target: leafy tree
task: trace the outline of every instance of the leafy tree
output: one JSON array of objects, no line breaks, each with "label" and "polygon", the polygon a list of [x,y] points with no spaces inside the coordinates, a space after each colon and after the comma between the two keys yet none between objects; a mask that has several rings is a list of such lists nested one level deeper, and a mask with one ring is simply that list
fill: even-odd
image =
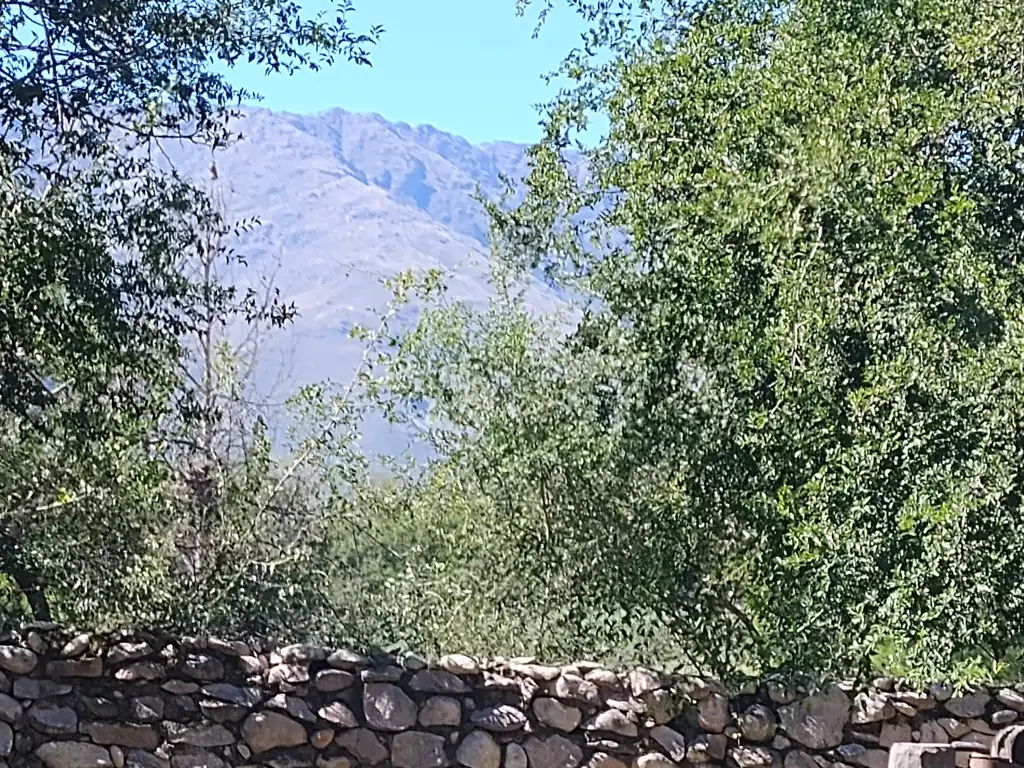
[{"label": "leafy tree", "polygon": [[51,0],[0,3],[0,427],[0,571],[16,584],[35,617],[77,618],[96,624],[116,605],[135,622],[172,621],[176,589],[159,575],[176,506],[166,493],[173,469],[170,443],[211,417],[183,375],[184,337],[232,315],[253,320],[251,298],[191,277],[183,268],[203,248],[205,235],[222,227],[219,213],[202,190],[173,173],[160,172],[153,158],[162,139],[182,138],[218,147],[234,139],[228,120],[245,94],[211,71],[210,62],[257,61],[273,71],[322,66],[341,56],[363,64],[379,29],[356,35],[345,24],[349,3],[338,3],[333,18],[308,18],[296,4],[279,0],[197,3],[159,0]]},{"label": "leafy tree", "polygon": [[[592,3],[572,2],[594,22],[584,46],[567,57],[564,73],[576,82],[550,106],[545,139],[533,148],[525,203],[493,209],[497,253],[514,269],[539,269],[584,299],[582,318],[569,336],[509,321],[524,314],[508,301],[500,319],[451,322],[452,309],[437,308],[399,345],[388,386],[400,414],[429,401],[435,424],[452,426],[434,472],[456,472],[499,537],[477,577],[485,590],[513,570],[533,604],[568,606],[566,621],[590,621],[602,629],[560,629],[566,650],[599,653],[642,636],[647,653],[730,675],[778,670],[817,675],[892,672],[916,678],[976,679],[1010,674],[1022,637],[1024,544],[1021,539],[1024,277],[1022,254],[1024,183],[1024,19],[1009,4],[993,1],[839,0]],[[576,174],[564,150],[594,112],[608,119],[608,134],[587,152],[588,173]]]}]

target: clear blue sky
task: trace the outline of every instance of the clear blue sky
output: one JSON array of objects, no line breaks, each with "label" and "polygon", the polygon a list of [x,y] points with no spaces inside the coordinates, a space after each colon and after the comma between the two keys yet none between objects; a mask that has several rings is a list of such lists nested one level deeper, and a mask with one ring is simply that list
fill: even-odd
[{"label": "clear blue sky", "polygon": [[[495,140],[531,142],[539,138],[537,103],[549,101],[557,92],[557,84],[546,85],[540,76],[556,68],[567,52],[579,45],[583,24],[567,5],[556,6],[535,39],[536,13],[516,16],[514,0],[356,0],[356,10],[349,18],[353,29],[362,31],[377,23],[385,27],[384,35],[372,54],[373,68],[341,61],[328,71],[266,77],[262,68],[242,65],[227,73],[234,83],[263,95],[262,107],[305,113],[337,107],[359,112],[377,112],[389,120],[416,124],[425,123],[462,136],[474,143]],[[312,12],[330,8],[326,0],[299,0],[304,9]]]}]

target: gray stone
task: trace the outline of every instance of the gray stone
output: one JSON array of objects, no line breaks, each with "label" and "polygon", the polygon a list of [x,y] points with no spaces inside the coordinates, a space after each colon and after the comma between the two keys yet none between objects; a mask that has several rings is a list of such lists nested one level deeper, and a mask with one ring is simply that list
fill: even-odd
[{"label": "gray stone", "polygon": [[999,726],[1004,726],[1016,721],[1018,716],[1018,712],[1012,709],[1003,709],[993,713],[990,718],[993,724]]},{"label": "gray stone", "polygon": [[228,746],[235,743],[235,738],[233,734],[221,725],[186,726],[178,723],[168,723],[166,727],[167,739],[170,744],[185,744],[196,747],[209,748]]},{"label": "gray stone", "polygon": [[514,674],[537,681],[548,682],[555,680],[561,673],[561,667],[528,663],[514,663],[509,665],[509,670]]},{"label": "gray stone", "polygon": [[[665,725],[660,725],[650,730],[650,736],[668,755],[673,761],[680,762],[686,760],[688,751],[685,736]],[[705,749],[697,749],[695,757],[691,762],[700,763],[707,762]]]},{"label": "gray stone", "polygon": [[976,718],[984,715],[991,696],[984,690],[980,689],[971,695],[950,697],[945,703],[945,709],[956,717],[965,718]]},{"label": "gray stone", "polygon": [[766,687],[769,698],[775,703],[781,705],[791,704],[796,698],[796,693],[792,688],[777,681],[771,681],[767,683]]},{"label": "gray stone", "polygon": [[90,634],[84,633],[78,635],[67,642],[63,647],[61,651],[61,655],[66,658],[74,658],[83,655],[89,648],[91,641]]},{"label": "gray stone", "polygon": [[553,735],[543,739],[531,735],[524,745],[530,768],[577,768],[583,760],[583,753],[579,746],[560,735]]},{"label": "gray stone", "polygon": [[812,756],[800,750],[792,750],[786,754],[783,764],[785,768],[820,768]]},{"label": "gray stone", "polygon": [[851,724],[861,725],[890,720],[895,714],[895,709],[885,696],[862,692],[856,695],[854,699],[851,717]]},{"label": "gray stone", "polygon": [[725,734],[699,734],[690,745],[687,754],[687,760],[692,763],[711,762],[709,761],[719,762],[724,759],[729,741]]},{"label": "gray stone", "polygon": [[714,733],[722,733],[730,721],[729,702],[728,698],[718,693],[712,693],[698,703],[697,707],[698,723],[703,730]]},{"label": "gray stone", "polygon": [[344,732],[336,738],[336,743],[354,755],[361,765],[367,765],[374,766],[388,759],[389,754],[376,735],[365,728],[359,728]]},{"label": "gray stone", "polygon": [[587,681],[592,682],[600,687],[612,690],[617,690],[621,688],[622,684],[619,678],[613,671],[602,668],[597,668],[588,672],[584,677]]},{"label": "gray stone", "polygon": [[23,709],[21,704],[15,699],[4,693],[0,693],[0,722],[14,723],[22,713]]},{"label": "gray stone", "polygon": [[385,682],[396,683],[400,681],[403,675],[404,671],[401,667],[394,665],[387,665],[361,670],[360,677],[365,683],[380,682]]},{"label": "gray stone", "polygon": [[833,687],[819,694],[780,708],[778,712],[781,724],[788,737],[799,744],[814,750],[822,750],[837,747],[842,741],[843,731],[848,718],[850,707],[850,700],[842,690],[837,687]]},{"label": "gray stone", "polygon": [[585,768],[628,768],[627,765],[617,758],[604,752],[596,752],[593,756],[587,763]]},{"label": "gray stone", "polygon": [[528,768],[528,757],[523,747],[517,743],[509,743],[505,749],[505,758],[503,768]]},{"label": "gray stone", "polygon": [[952,739],[958,739],[971,731],[970,726],[954,718],[946,717],[941,717],[936,721],[949,735]]},{"label": "gray stone", "polygon": [[249,713],[249,708],[238,705],[216,700],[205,700],[200,703],[200,709],[205,716],[212,721],[218,723],[231,723],[240,722]]},{"label": "gray stone", "polygon": [[466,736],[459,746],[456,752],[456,759],[457,763],[468,768],[501,768],[501,749],[490,734],[480,731],[473,731]]},{"label": "gray stone", "polygon": [[307,733],[304,726],[283,714],[271,711],[262,711],[250,714],[243,724],[241,730],[242,736],[253,753],[258,754],[275,749],[300,746],[307,742]]},{"label": "gray stone", "polygon": [[582,712],[577,708],[566,705],[556,699],[544,697],[536,699],[533,703],[533,710],[540,723],[564,732],[571,732],[577,728],[582,718]]},{"label": "gray stone", "polygon": [[747,709],[739,719],[739,727],[744,739],[753,742],[768,742],[772,740],[775,734],[777,726],[774,712],[766,706],[758,704]]},{"label": "gray stone", "polygon": [[13,694],[15,698],[24,700],[29,699],[33,700],[57,697],[69,694],[73,690],[71,685],[43,679],[23,678],[15,678],[13,688]]},{"label": "gray stone", "polygon": [[340,702],[333,702],[319,709],[319,717],[328,722],[342,728],[355,728],[359,726],[359,722],[349,707]]},{"label": "gray stone", "polygon": [[750,746],[742,745],[729,750],[729,755],[739,768],[768,768],[781,764],[781,758],[774,750],[761,746]]},{"label": "gray stone", "polygon": [[14,741],[14,734],[11,726],[6,723],[0,723],[0,757],[7,757],[12,754]]},{"label": "gray stone", "polygon": [[115,718],[118,714],[118,706],[116,702],[110,699],[99,697],[83,697],[81,700],[85,707],[92,716],[97,718],[106,719]]},{"label": "gray stone", "polygon": [[169,693],[180,696],[190,696],[200,690],[199,684],[194,682],[185,681],[177,679],[173,679],[164,683],[160,688]]},{"label": "gray stone", "polygon": [[356,678],[353,674],[347,671],[332,668],[321,670],[317,675],[313,684],[318,690],[326,692],[335,692],[347,689],[353,684]]},{"label": "gray stone", "polygon": [[662,754],[654,752],[641,755],[634,761],[634,768],[677,768],[677,764]]},{"label": "gray stone", "polygon": [[377,730],[394,732],[403,731],[415,725],[417,714],[417,707],[407,694],[395,685],[384,683],[372,683],[364,686],[363,695],[363,704],[364,716],[370,727]]},{"label": "gray stone", "polygon": [[480,666],[476,660],[463,654],[452,654],[441,657],[438,662],[438,667],[454,674],[465,675],[475,675],[480,673]]},{"label": "gray stone", "polygon": [[331,667],[341,669],[352,671],[361,669],[369,666],[371,662],[367,657],[349,650],[341,649],[333,652],[327,658],[327,662]]},{"label": "gray stone", "polygon": [[595,717],[588,721],[584,727],[585,730],[612,733],[629,738],[635,738],[638,734],[637,724],[621,711],[610,709],[599,712]]},{"label": "gray stone", "polygon": [[933,709],[937,706],[937,702],[935,698],[927,693],[907,691],[904,691],[895,693],[893,697],[896,701],[908,704],[918,710],[928,710]]},{"label": "gray stone", "polygon": [[434,696],[427,700],[420,710],[418,718],[420,725],[427,727],[445,726],[458,727],[461,723],[461,706],[458,700],[444,696]]},{"label": "gray stone", "polygon": [[929,686],[928,695],[938,702],[943,702],[951,698],[954,692],[953,686],[943,683],[936,683]]},{"label": "gray stone", "polygon": [[165,670],[163,666],[153,661],[143,661],[134,663],[120,669],[115,672],[115,679],[124,682],[153,681],[164,678]]},{"label": "gray stone", "polygon": [[640,698],[646,694],[658,689],[662,687],[661,677],[653,671],[641,668],[637,668],[629,671],[627,678],[629,687],[634,697]]},{"label": "gray stone", "polygon": [[511,732],[521,729],[527,722],[526,715],[516,707],[509,705],[500,705],[493,707],[484,707],[473,712],[470,719],[477,726],[486,730],[496,732]]},{"label": "gray stone", "polygon": [[73,678],[97,678],[103,675],[103,662],[98,656],[88,658],[57,660],[49,662],[46,666],[47,674],[52,677]]},{"label": "gray stone", "polygon": [[563,674],[556,680],[554,691],[556,697],[565,700],[583,703],[590,706],[599,706],[601,702],[600,692],[596,685],[576,675],[568,674]]},{"label": "gray stone", "polygon": [[114,768],[113,763],[108,750],[101,746],[73,741],[44,743],[36,751],[37,757],[49,768]]},{"label": "gray stone", "polygon": [[16,675],[23,675],[28,674],[38,665],[38,656],[32,650],[15,646],[0,646],[0,668]]},{"label": "gray stone", "polygon": [[171,764],[172,768],[227,768],[227,763],[222,759],[216,755],[206,750],[197,748],[182,752],[176,752],[171,759]]},{"label": "gray stone", "polygon": [[1024,696],[1019,692],[1009,688],[1004,688],[999,690],[996,696],[997,700],[1005,706],[1018,712],[1024,712]]},{"label": "gray stone", "polygon": [[316,717],[305,700],[294,696],[288,696],[285,700],[285,711],[295,719],[310,723],[316,722]]},{"label": "gray stone", "polygon": [[169,768],[171,761],[142,750],[128,750],[125,754],[125,768]]},{"label": "gray stone", "polygon": [[394,736],[391,745],[391,763],[394,768],[444,768],[450,764],[445,749],[446,743],[444,737],[429,733],[414,731],[404,731]]},{"label": "gray stone", "polygon": [[148,723],[160,721],[164,717],[165,708],[164,701],[160,697],[154,696],[142,696],[130,700],[128,707],[129,716],[134,720],[141,722]]},{"label": "gray stone", "polygon": [[317,759],[316,768],[352,768],[352,763],[349,758],[340,756],[326,757],[322,756]]},{"label": "gray stone", "polygon": [[225,672],[223,663],[214,656],[203,654],[187,657],[182,665],[182,673],[191,679],[203,682],[217,681],[223,678]]},{"label": "gray stone", "polygon": [[414,674],[409,683],[409,687],[414,691],[435,694],[461,694],[469,691],[469,686],[460,678],[453,673],[442,670],[423,670]]},{"label": "gray stone", "polygon": [[35,704],[28,709],[26,716],[31,726],[42,733],[50,735],[65,735],[77,732],[78,726],[78,717],[74,709],[64,706],[57,706],[45,704]]},{"label": "gray stone", "polygon": [[858,744],[844,744],[836,750],[841,759],[855,766],[861,766],[861,768],[886,768],[888,764],[889,754],[886,750],[878,749],[870,749]]},{"label": "gray stone", "polygon": [[161,740],[160,734],[151,726],[145,725],[97,723],[89,723],[80,726],[80,731],[88,735],[95,743],[105,745],[115,745],[152,751],[160,744]]},{"label": "gray stone", "polygon": [[111,648],[107,654],[107,660],[110,664],[117,665],[144,658],[153,654],[154,650],[150,644],[145,642],[121,642]]},{"label": "gray stone", "polygon": [[669,722],[677,713],[677,707],[670,691],[663,689],[658,689],[644,695],[643,699],[646,704],[649,714],[656,724],[664,724]]},{"label": "gray stone", "polygon": [[201,690],[204,695],[214,699],[249,708],[256,706],[262,699],[261,691],[254,687],[240,687],[225,683],[214,683],[203,686]]},{"label": "gray stone", "polygon": [[323,661],[327,656],[326,650],[311,645],[299,644],[284,647],[278,652],[282,662],[292,664],[302,664],[307,665],[315,661]]},{"label": "gray stone", "polygon": [[302,665],[282,663],[269,668],[267,680],[270,685],[279,685],[283,683],[290,684],[299,684],[308,682],[310,678],[308,666]]},{"label": "gray stone", "polygon": [[939,723],[933,720],[921,722],[920,729],[920,742],[927,744],[948,744],[950,740],[948,733]]},{"label": "gray stone", "polygon": [[912,741],[912,730],[909,724],[904,722],[899,722],[895,723],[884,723],[881,728],[879,739],[879,746],[883,748],[888,748],[896,743]]}]

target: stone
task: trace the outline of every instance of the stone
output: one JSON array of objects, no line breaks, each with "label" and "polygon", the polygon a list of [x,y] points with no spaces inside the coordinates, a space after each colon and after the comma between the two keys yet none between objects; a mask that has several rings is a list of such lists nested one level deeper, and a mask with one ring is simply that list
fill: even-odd
[{"label": "stone", "polygon": [[629,768],[622,761],[615,757],[604,752],[596,752],[593,756],[586,764],[586,768]]},{"label": "stone", "polygon": [[634,768],[677,768],[677,764],[662,754],[654,752],[641,755],[637,757],[633,764]]},{"label": "stone", "polygon": [[918,710],[928,710],[933,709],[937,706],[937,702],[935,698],[927,693],[908,691],[904,691],[894,694],[893,698],[897,701],[906,703]]},{"label": "stone", "polygon": [[113,745],[150,751],[154,750],[161,742],[160,735],[153,727],[146,725],[95,723],[88,723],[81,726],[81,732],[87,734],[96,744]]},{"label": "stone", "polygon": [[536,699],[533,703],[533,710],[540,723],[564,732],[571,732],[577,728],[582,718],[582,712],[577,708],[564,704],[556,699],[544,697]]},{"label": "stone", "polygon": [[946,717],[939,717],[936,721],[949,735],[952,739],[958,739],[971,731],[970,726],[954,718]]},{"label": "stone", "polygon": [[643,700],[647,707],[649,714],[656,724],[664,724],[669,722],[677,713],[677,707],[670,691],[663,689],[659,689],[645,694]]},{"label": "stone", "polygon": [[[165,758],[140,750],[129,750],[125,755],[125,763],[127,768],[169,768],[171,762]],[[117,747],[112,747],[111,750],[115,749]]]},{"label": "stone", "polygon": [[316,750],[322,750],[331,744],[334,738],[334,731],[329,729],[321,729],[314,732],[310,738],[310,743]]},{"label": "stone", "polygon": [[247,678],[251,679],[260,676],[265,668],[264,662],[259,657],[248,655],[244,655],[238,658],[239,668]]},{"label": "stone", "polygon": [[89,657],[91,658],[59,660],[49,662],[46,666],[48,676],[67,678],[97,678],[103,675],[103,661],[98,657]]},{"label": "stone", "polygon": [[585,724],[584,729],[588,731],[595,731],[612,733],[629,738],[636,738],[638,731],[636,723],[621,711],[610,709],[599,713]]},{"label": "stone", "polygon": [[991,715],[990,719],[993,724],[999,726],[1004,726],[1016,721],[1019,713],[1012,709],[1003,709],[995,712]]},{"label": "stone", "polygon": [[168,741],[172,744],[186,744],[192,746],[204,748],[212,748],[231,745],[235,743],[235,736],[220,724],[209,725],[191,726],[168,723],[166,727]]},{"label": "stone", "polygon": [[404,731],[394,736],[391,745],[391,763],[394,768],[444,768],[450,764],[445,749],[446,742],[444,737],[429,733],[414,731]]},{"label": "stone", "polygon": [[883,748],[889,748],[895,743],[912,741],[912,730],[910,725],[905,722],[901,722],[891,723],[887,722],[882,725],[879,737],[879,746]]},{"label": "stone", "polygon": [[503,768],[528,768],[528,757],[523,747],[517,743],[509,743],[505,749],[505,756]]},{"label": "stone", "polygon": [[836,750],[838,756],[843,760],[855,766],[861,766],[861,768],[887,768],[889,758],[889,754],[886,750],[878,749],[870,749],[858,744],[844,744]]},{"label": "stone", "polygon": [[1024,696],[1019,692],[1009,688],[1004,688],[999,690],[996,696],[997,700],[1002,704],[1007,707],[1018,712],[1024,712]]},{"label": "stone", "polygon": [[119,708],[117,702],[103,697],[83,697],[81,700],[84,706],[93,717],[103,719],[109,719],[117,717]]},{"label": "stone", "polygon": [[155,662],[148,661],[134,663],[120,669],[115,672],[115,679],[124,682],[155,681],[163,678],[165,674],[165,670],[163,666]]},{"label": "stone", "polygon": [[44,679],[24,678],[15,678],[13,688],[13,694],[15,698],[24,700],[29,699],[33,700],[60,697],[68,694],[73,690],[71,685]]},{"label": "stone", "polygon": [[766,690],[771,701],[779,705],[784,705],[792,703],[796,698],[796,692],[789,686],[788,686],[776,680],[770,681],[766,685]]},{"label": "stone", "polygon": [[568,674],[561,674],[555,682],[554,693],[557,698],[575,702],[579,702],[591,706],[599,706],[601,702],[600,692],[596,685],[576,675]]},{"label": "stone", "polygon": [[896,712],[909,719],[915,718],[918,714],[918,710],[906,702],[898,700],[894,700],[891,702]]},{"label": "stone", "polygon": [[304,726],[287,716],[274,711],[262,711],[248,715],[242,726],[241,731],[242,737],[254,754],[258,754],[280,748],[296,747],[307,743],[307,733]]},{"label": "stone", "polygon": [[69,640],[62,648],[61,655],[66,658],[75,658],[82,655],[88,650],[91,643],[91,639],[90,635],[86,633],[82,633]]},{"label": "stone", "polygon": [[114,768],[113,763],[108,750],[98,745],[72,741],[44,743],[36,751],[36,756],[49,768]]},{"label": "stone", "polygon": [[506,733],[521,729],[527,722],[526,715],[516,707],[509,705],[500,705],[492,707],[484,707],[473,712],[470,717],[471,721],[477,726],[488,731]]},{"label": "stone", "polygon": [[200,690],[200,686],[197,683],[175,679],[171,679],[164,683],[160,688],[169,693],[181,696],[189,696]]},{"label": "stone", "polygon": [[895,709],[886,697],[876,694],[860,692],[854,698],[850,722],[855,725],[862,725],[885,721],[892,718],[895,714]]},{"label": "stone", "polygon": [[288,696],[285,700],[285,711],[294,718],[305,722],[312,723],[316,721],[316,717],[305,700],[294,696]]},{"label": "stone", "polygon": [[309,669],[306,665],[301,665],[282,663],[269,668],[267,680],[270,685],[279,685],[283,683],[292,684],[299,684],[308,682],[310,678],[309,673]]},{"label": "stone", "polygon": [[359,677],[365,682],[387,682],[396,683],[400,681],[404,672],[403,668],[393,665],[386,665],[362,670]]},{"label": "stone", "polygon": [[14,742],[14,735],[12,727],[6,723],[0,723],[0,758],[7,757],[12,754]]},{"label": "stone", "polygon": [[222,679],[225,673],[224,665],[217,657],[205,654],[198,654],[185,659],[181,667],[182,674],[196,681],[205,682],[216,681]]},{"label": "stone", "polygon": [[262,693],[258,688],[250,687],[240,687],[225,683],[216,683],[203,686],[201,690],[204,695],[214,699],[249,708],[256,706],[262,699]]},{"label": "stone", "polygon": [[629,671],[627,678],[628,687],[633,696],[639,698],[662,687],[662,683],[661,676],[655,672],[644,668],[636,668]]},{"label": "stone", "polygon": [[948,746],[925,743],[916,744],[912,743],[900,743],[893,746],[889,752],[889,768],[954,768],[955,764],[956,752]]},{"label": "stone", "polygon": [[773,749],[783,752],[787,750],[792,746],[792,742],[784,736],[780,734],[776,734],[771,743]]},{"label": "stone", "polygon": [[928,692],[929,696],[938,702],[943,702],[951,698],[954,692],[953,686],[945,683],[936,683],[929,686]]},{"label": "stone", "polygon": [[739,728],[744,739],[753,742],[768,742],[772,740],[775,734],[777,726],[774,712],[766,706],[758,704],[750,707],[739,717]]},{"label": "stone", "polygon": [[415,725],[417,714],[417,706],[402,689],[392,684],[384,683],[372,683],[364,686],[363,695],[363,704],[364,716],[369,726],[376,730],[396,732],[403,731]]},{"label": "stone", "polygon": [[950,740],[948,732],[936,721],[931,720],[920,723],[920,742],[934,744],[948,744]]},{"label": "stone", "polygon": [[327,662],[330,667],[352,671],[367,667],[371,662],[367,657],[349,650],[343,649],[339,649],[328,655]]},{"label": "stone", "polygon": [[457,727],[461,724],[461,706],[458,700],[450,697],[440,696],[434,696],[427,700],[421,708],[418,717],[419,724],[426,727],[446,726]]},{"label": "stone", "polygon": [[961,718],[975,718],[982,717],[985,713],[990,697],[982,688],[972,694],[964,696],[955,696],[948,699],[944,705],[945,709],[954,716]]},{"label": "stone", "polygon": [[227,764],[218,756],[206,750],[194,748],[184,752],[176,752],[171,759],[171,768],[227,768]]},{"label": "stone", "polygon": [[118,746],[114,745],[109,748],[109,751],[114,768],[124,768],[126,760],[124,751]]},{"label": "stone", "polygon": [[[687,758],[687,745],[685,736],[663,724],[650,730],[650,736],[668,755],[673,761],[681,762]],[[693,762],[697,763],[706,762],[702,754],[698,754]],[[700,753],[704,753],[704,750],[696,750]]]},{"label": "stone", "polygon": [[119,665],[129,661],[134,661],[144,658],[153,654],[154,650],[150,644],[145,642],[129,642],[125,641],[117,644],[109,649],[107,656],[108,663],[115,665]]},{"label": "stone", "polygon": [[781,765],[781,758],[774,750],[761,746],[750,746],[742,745],[729,750],[729,755],[732,760],[740,768],[769,768],[774,765]]},{"label": "stone", "polygon": [[481,672],[479,664],[475,659],[463,654],[451,654],[441,657],[438,661],[438,667],[453,674],[464,675],[476,675]]},{"label": "stone", "polygon": [[823,750],[837,747],[842,741],[843,733],[850,709],[850,700],[842,690],[837,687],[832,687],[824,692],[779,708],[778,712],[781,724],[788,737],[799,744],[814,750]]},{"label": "stone", "polygon": [[354,755],[361,765],[374,766],[388,759],[389,753],[375,734],[364,728],[358,728],[342,733],[336,737],[336,743]]},{"label": "stone", "polygon": [[318,690],[325,692],[335,692],[344,690],[350,687],[354,682],[357,677],[348,671],[330,668],[322,670],[317,674],[314,683],[314,687]]},{"label": "stone", "polygon": [[320,756],[316,763],[316,768],[352,768],[352,762],[348,758],[340,756],[326,757]]},{"label": "stone", "polygon": [[283,663],[308,665],[313,662],[322,661],[328,656],[326,650],[311,645],[299,644],[294,644],[281,648],[278,653]]},{"label": "stone", "polygon": [[473,731],[468,734],[459,745],[456,754],[456,762],[467,768],[501,768],[501,749],[490,734],[480,731]]},{"label": "stone", "polygon": [[38,657],[36,653],[27,648],[5,645],[0,647],[0,668],[15,675],[27,675],[38,665]]},{"label": "stone", "polygon": [[218,723],[231,723],[240,722],[250,712],[249,708],[216,700],[205,700],[200,703],[200,709],[205,716],[212,721]]},{"label": "stone", "polygon": [[4,693],[0,693],[0,722],[14,723],[22,714],[23,708],[21,704],[14,698]]},{"label": "stone", "polygon": [[725,758],[729,740],[725,734],[699,734],[692,742],[687,752],[687,758],[690,762],[711,761],[719,762]]},{"label": "stone", "polygon": [[552,735],[544,739],[532,735],[523,745],[527,755],[530,768],[577,768],[583,760],[583,753],[579,746],[560,735]]},{"label": "stone", "polygon": [[784,768],[820,768],[812,756],[800,750],[792,750],[786,754],[783,763]]},{"label": "stone", "polygon": [[718,693],[713,693],[697,703],[697,717],[699,726],[706,731],[714,733],[722,733],[731,720],[728,698]]},{"label": "stone", "polygon": [[617,675],[612,671],[604,668],[598,668],[590,671],[584,676],[584,679],[600,687],[612,690],[617,690],[621,688],[621,682]]},{"label": "stone", "polygon": [[509,665],[509,671],[514,674],[537,681],[548,682],[555,680],[561,675],[561,668],[554,666],[534,664],[520,664],[514,663]]},{"label": "stone", "polygon": [[241,641],[235,640],[225,640],[220,638],[212,637],[207,639],[207,646],[210,650],[218,652],[228,656],[238,657],[250,654],[251,650],[247,644]]},{"label": "stone", "polygon": [[26,717],[31,726],[42,733],[50,735],[64,735],[76,733],[78,729],[78,716],[74,709],[64,706],[57,706],[45,704],[34,704],[27,710]]},{"label": "stone", "polygon": [[142,696],[130,700],[128,706],[128,713],[130,718],[136,721],[146,723],[157,722],[164,718],[165,709],[164,700],[156,696]]},{"label": "stone", "polygon": [[422,670],[414,674],[409,682],[409,686],[413,691],[436,694],[461,694],[469,691],[469,686],[460,678],[453,673],[442,670]]},{"label": "stone", "polygon": [[319,709],[318,713],[320,718],[341,728],[355,728],[359,726],[359,722],[349,707],[340,702],[333,702]]}]

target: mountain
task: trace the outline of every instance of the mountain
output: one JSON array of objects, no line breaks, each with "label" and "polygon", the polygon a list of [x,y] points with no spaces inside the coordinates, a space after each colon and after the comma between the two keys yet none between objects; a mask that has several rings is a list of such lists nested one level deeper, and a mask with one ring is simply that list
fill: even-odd
[{"label": "mountain", "polygon": [[[237,277],[242,282],[270,272],[285,301],[294,301],[301,315],[293,325],[270,335],[262,352],[258,377],[262,389],[286,394],[315,381],[347,382],[359,364],[363,347],[346,336],[355,323],[373,328],[389,297],[379,281],[403,270],[438,268],[448,273],[453,298],[485,302],[489,292],[486,268],[487,220],[473,194],[478,188],[491,198],[502,192],[501,174],[518,180],[526,173],[525,145],[503,142],[476,145],[432,127],[392,123],[375,114],[359,114],[336,109],[311,116],[249,108],[237,126],[245,138],[215,155],[190,145],[165,146],[170,163],[196,179],[208,179],[210,163],[214,160],[229,219],[258,217],[263,224],[244,238],[238,250],[248,258],[248,269]],[[531,303],[542,310],[557,306],[558,296],[539,281],[533,286]],[[376,435],[376,448],[392,449],[391,439]]]}]

